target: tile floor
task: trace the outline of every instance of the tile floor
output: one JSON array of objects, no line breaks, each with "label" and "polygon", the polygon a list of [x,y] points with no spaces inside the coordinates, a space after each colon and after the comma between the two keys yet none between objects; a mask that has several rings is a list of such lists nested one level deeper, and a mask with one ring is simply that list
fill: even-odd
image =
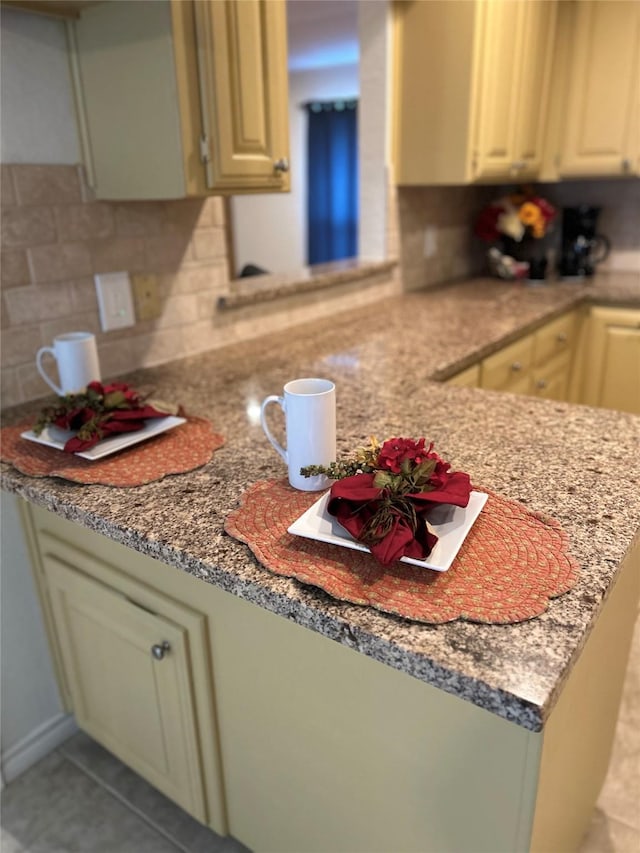
[{"label": "tile floor", "polygon": [[[87,736],[80,732],[4,788],[2,795],[0,853],[179,853],[249,853],[248,849],[234,839],[221,837],[202,826],[156,791]],[[636,627],[609,772],[595,810],[590,829],[578,853],[640,853],[640,617]],[[567,853],[553,850],[544,853]]]}]

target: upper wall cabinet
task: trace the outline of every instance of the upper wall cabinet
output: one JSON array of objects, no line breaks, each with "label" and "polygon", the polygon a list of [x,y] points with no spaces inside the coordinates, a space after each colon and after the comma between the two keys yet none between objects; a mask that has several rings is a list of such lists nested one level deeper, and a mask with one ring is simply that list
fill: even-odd
[{"label": "upper wall cabinet", "polygon": [[556,167],[559,177],[640,175],[640,3],[623,0],[581,0],[570,4],[570,31],[564,31],[563,43],[568,51],[566,90],[557,149]]},{"label": "upper wall cabinet", "polygon": [[430,0],[400,0],[395,4],[396,66],[395,171],[397,184],[443,184],[536,178],[541,165],[552,61],[557,6],[555,2],[484,0]]},{"label": "upper wall cabinet", "polygon": [[76,69],[85,142],[96,195],[102,199],[164,199],[206,195],[210,193],[273,192],[289,190],[288,163],[289,154],[286,13],[284,0],[155,0],[151,2],[108,2],[84,9],[79,20],[71,24],[73,37],[72,64]]}]

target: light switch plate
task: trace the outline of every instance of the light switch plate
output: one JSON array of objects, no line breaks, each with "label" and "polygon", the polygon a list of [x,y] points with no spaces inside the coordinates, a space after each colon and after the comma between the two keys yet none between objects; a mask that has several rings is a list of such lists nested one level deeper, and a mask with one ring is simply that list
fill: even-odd
[{"label": "light switch plate", "polygon": [[107,331],[134,326],[135,319],[130,279],[127,272],[115,272],[111,273],[96,274],[94,278],[96,286],[101,325],[103,331]]}]

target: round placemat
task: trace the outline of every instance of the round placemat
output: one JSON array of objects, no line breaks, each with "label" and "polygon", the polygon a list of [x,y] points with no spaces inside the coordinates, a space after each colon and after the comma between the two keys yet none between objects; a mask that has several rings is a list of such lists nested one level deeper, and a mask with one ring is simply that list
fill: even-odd
[{"label": "round placemat", "polygon": [[22,438],[20,434],[30,428],[31,424],[3,428],[0,432],[0,459],[10,463],[22,473],[37,477],[53,476],[84,484],[97,484],[121,487],[133,487],[158,480],[167,475],[184,473],[202,466],[210,460],[214,451],[224,444],[224,436],[214,431],[209,421],[195,417],[187,417],[187,423],[102,459],[91,461]]},{"label": "round placemat", "polygon": [[578,565],[568,552],[568,537],[557,521],[528,510],[521,504],[487,491],[489,498],[448,572],[437,572],[399,562],[385,568],[368,554],[291,535],[287,528],[319,498],[319,494],[293,490],[286,481],[267,480],[254,484],[243,494],[241,506],[226,518],[225,531],[248,545],[260,562],[274,573],[291,577],[320,588],[337,599],[368,606],[412,620],[435,624],[460,619],[476,622],[506,624],[527,620],[544,613],[550,599],[570,590],[578,578]]}]

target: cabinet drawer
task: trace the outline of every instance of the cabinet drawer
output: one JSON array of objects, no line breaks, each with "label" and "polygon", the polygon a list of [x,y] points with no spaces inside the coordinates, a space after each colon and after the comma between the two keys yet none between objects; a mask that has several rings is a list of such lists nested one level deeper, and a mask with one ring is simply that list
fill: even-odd
[{"label": "cabinet drawer", "polygon": [[526,378],[533,362],[534,340],[533,335],[529,335],[524,338],[506,347],[483,361],[481,373],[481,387],[488,389],[512,390],[522,393],[527,393],[523,388],[523,380],[525,385],[529,382]]},{"label": "cabinet drawer", "polygon": [[569,353],[574,345],[576,329],[576,318],[574,313],[563,316],[549,323],[535,334],[534,353],[534,364],[539,365],[561,353]]},{"label": "cabinet drawer", "polygon": [[556,356],[541,367],[534,368],[532,376],[532,393],[536,396],[556,400],[566,400],[570,373],[571,357],[568,351]]},{"label": "cabinet drawer", "polygon": [[478,387],[480,383],[480,375],[481,369],[479,363],[471,366],[455,375],[448,380],[448,384],[453,385],[467,387]]}]

